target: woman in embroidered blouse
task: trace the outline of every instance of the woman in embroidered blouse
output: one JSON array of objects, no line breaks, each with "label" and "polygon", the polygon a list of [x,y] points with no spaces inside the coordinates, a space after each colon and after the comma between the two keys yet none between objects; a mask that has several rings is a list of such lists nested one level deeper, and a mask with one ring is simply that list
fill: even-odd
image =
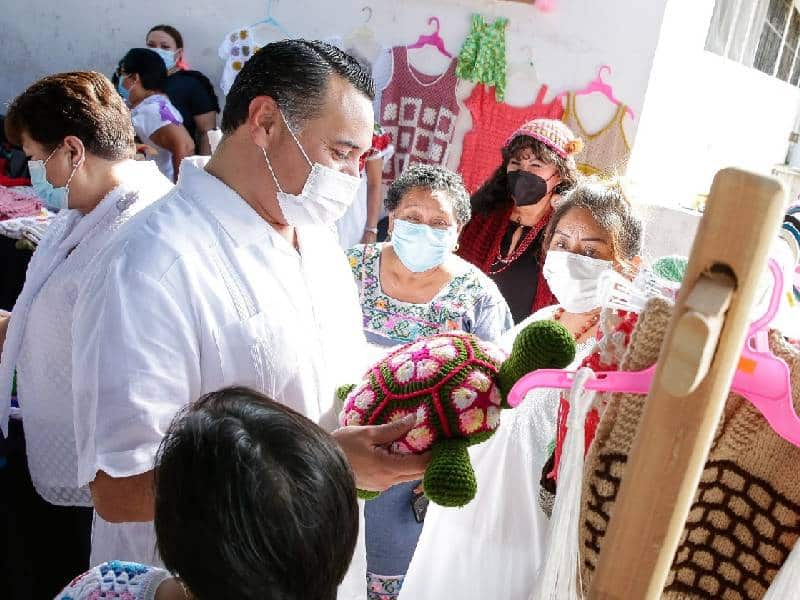
[{"label": "woman in embroidered blouse", "polygon": [[[437,166],[416,164],[411,166],[390,186],[385,203],[389,215],[390,243],[354,246],[347,254],[360,292],[365,334],[372,345],[387,347],[411,342],[420,337],[453,330],[462,330],[494,342],[513,325],[508,306],[494,283],[477,268],[454,254],[458,233],[470,216],[469,198],[459,175]],[[376,499],[368,502],[365,508],[369,593],[370,600],[383,600],[396,597],[422,527],[416,520],[411,502],[420,495],[414,491],[418,483],[396,485]]]},{"label": "woman in embroidered blouse", "polygon": [[544,233],[558,199],[575,185],[579,177],[574,157],[583,144],[560,120],[536,119],[526,123],[510,136],[502,152],[503,162],[494,174],[472,197],[472,218],[460,235],[458,255],[479,267],[492,278],[509,304],[515,323],[519,322],[532,313],[555,302],[547,283],[543,278],[540,261]]}]

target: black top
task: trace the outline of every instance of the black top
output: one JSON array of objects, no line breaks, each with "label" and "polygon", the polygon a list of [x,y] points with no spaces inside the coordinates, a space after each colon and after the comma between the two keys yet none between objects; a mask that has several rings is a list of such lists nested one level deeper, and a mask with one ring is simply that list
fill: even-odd
[{"label": "black top", "polygon": [[[545,228],[542,229],[536,238],[525,251],[501,272],[494,273],[500,270],[504,265],[498,261],[490,269],[490,277],[494,280],[509,306],[515,323],[519,323],[531,314],[538,286],[538,279],[541,267],[540,262],[540,250]],[[500,245],[500,252],[503,257],[508,256],[512,238],[517,229],[521,227],[520,244],[532,227],[519,225],[510,221]]]},{"label": "black top", "polygon": [[210,112],[219,112],[219,103],[211,83],[206,76],[198,71],[186,71],[180,70],[168,76],[163,91],[182,115],[184,125],[193,139],[195,139],[196,127],[194,116]]}]

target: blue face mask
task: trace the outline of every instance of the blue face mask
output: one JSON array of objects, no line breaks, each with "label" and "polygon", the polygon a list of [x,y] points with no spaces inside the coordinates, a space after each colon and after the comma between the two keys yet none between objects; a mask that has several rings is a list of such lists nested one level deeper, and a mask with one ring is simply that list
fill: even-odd
[{"label": "blue face mask", "polygon": [[436,229],[426,225],[412,223],[395,218],[391,239],[392,246],[399,259],[412,272],[419,273],[432,269],[442,264],[447,256],[455,247],[457,236],[456,228]]},{"label": "blue face mask", "polygon": [[58,149],[57,147],[48,157],[45,161],[37,160],[29,160],[28,164],[31,180],[31,184],[37,195],[49,209],[56,211],[68,208],[69,200],[69,185],[80,163],[75,164],[73,169],[65,185],[57,188],[47,180],[46,173],[46,164],[52,157]]},{"label": "blue face mask", "polygon": [[148,49],[156,53],[161,57],[165,64],[166,70],[168,71],[175,67],[176,63],[176,57],[175,59],[176,52],[170,50],[159,48],[152,48],[148,47]]},{"label": "blue face mask", "polygon": [[117,89],[120,95],[126,103],[129,102],[129,90],[123,86],[123,82],[127,75],[121,75],[118,80]]}]

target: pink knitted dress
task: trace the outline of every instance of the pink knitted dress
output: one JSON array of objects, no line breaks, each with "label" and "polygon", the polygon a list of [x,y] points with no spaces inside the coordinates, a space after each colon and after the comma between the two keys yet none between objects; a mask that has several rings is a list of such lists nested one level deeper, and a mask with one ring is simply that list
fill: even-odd
[{"label": "pink knitted dress", "polygon": [[564,111],[562,104],[556,101],[543,102],[548,90],[547,85],[542,85],[534,103],[523,108],[496,101],[495,88],[477,84],[464,104],[471,112],[473,127],[464,137],[461,161],[458,169],[470,194],[474,193],[494,172],[502,163],[501,150],[510,135],[524,123],[536,118],[561,119]]},{"label": "pink knitted dress", "polygon": [[382,95],[380,122],[385,132],[389,134],[395,149],[395,156],[384,166],[384,182],[390,183],[400,175],[409,163],[423,163],[441,165],[445,163],[449,146],[453,136],[458,107],[455,90],[457,81],[455,73],[457,60],[453,60],[445,72],[437,76],[424,75],[409,64],[406,46],[399,46],[392,49],[394,63],[392,78]]}]

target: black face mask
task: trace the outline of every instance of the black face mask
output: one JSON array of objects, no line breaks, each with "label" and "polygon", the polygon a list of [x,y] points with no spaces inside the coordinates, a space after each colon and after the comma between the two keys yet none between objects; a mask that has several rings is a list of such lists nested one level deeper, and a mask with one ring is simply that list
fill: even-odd
[{"label": "black face mask", "polygon": [[536,175],[525,171],[520,170],[507,173],[507,177],[508,187],[514,201],[517,206],[526,206],[535,204],[544,198],[548,192],[546,180]]}]

